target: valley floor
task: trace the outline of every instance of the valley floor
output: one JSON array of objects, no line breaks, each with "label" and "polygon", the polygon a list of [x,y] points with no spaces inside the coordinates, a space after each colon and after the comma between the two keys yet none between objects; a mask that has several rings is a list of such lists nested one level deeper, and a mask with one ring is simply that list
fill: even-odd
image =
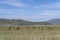
[{"label": "valley floor", "polygon": [[53,26],[48,25],[44,26],[0,26],[0,40],[60,40],[60,26],[55,26],[57,25]]}]

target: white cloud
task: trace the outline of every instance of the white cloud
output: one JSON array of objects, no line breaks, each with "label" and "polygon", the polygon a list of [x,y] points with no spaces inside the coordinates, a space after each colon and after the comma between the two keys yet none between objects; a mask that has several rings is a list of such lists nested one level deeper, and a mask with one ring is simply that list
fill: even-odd
[{"label": "white cloud", "polygon": [[[9,14],[4,18],[8,17],[6,18],[18,18],[26,20],[37,21],[45,21],[51,19],[60,18],[60,9],[59,11],[52,8],[56,8],[59,9],[60,7],[60,3],[55,2],[57,3],[46,4],[42,4],[34,6],[33,8],[38,8],[39,9],[40,7],[40,10],[37,10],[36,13],[31,15],[32,14],[28,15],[30,14],[27,14],[31,12],[26,12],[26,10],[21,10],[23,11],[19,10],[11,10],[9,9],[10,10],[5,9],[7,10],[3,9],[0,9],[0,13],[2,13]],[[25,5],[25,4],[21,2],[17,2],[17,0],[12,0],[14,1],[11,0],[7,0],[9,1],[4,1],[0,2],[1,3],[2,3],[14,6],[20,7],[24,7]],[[48,11],[45,9],[52,10],[54,11]],[[25,16],[26,13],[28,16]],[[34,13],[33,10],[32,13]],[[48,9],[51,8],[53,9]],[[32,10],[32,9],[31,8],[31,10]],[[28,10],[27,9],[27,11],[28,11]],[[16,14],[15,15],[15,13],[16,13]]]},{"label": "white cloud", "polygon": [[44,4],[41,5],[41,6],[49,8],[60,8],[60,2],[54,2],[56,3],[52,3],[48,4],[50,3]]},{"label": "white cloud", "polygon": [[38,6],[34,6],[33,8],[40,8]]},{"label": "white cloud", "polygon": [[5,14],[3,15],[0,14],[0,18],[9,18],[13,19],[11,18],[16,19],[22,19],[32,21],[45,21],[51,19],[60,18],[60,11],[42,11],[38,13],[32,14],[31,15],[27,14],[27,17],[25,14],[27,13],[25,9],[25,11],[23,10],[10,10],[4,9],[0,9],[0,13]]},{"label": "white cloud", "polygon": [[33,21],[46,21],[52,19],[60,18],[60,13],[59,15],[60,12],[55,12],[49,11],[46,11],[39,13],[28,16],[24,17],[25,19]]},{"label": "white cloud", "polygon": [[0,9],[0,16],[1,14],[6,15],[10,15],[8,16],[12,15],[16,15],[14,16],[19,15],[24,15],[26,13],[23,13],[27,11],[23,10],[20,10],[8,9]]},{"label": "white cloud", "polygon": [[53,3],[45,3],[36,5],[32,8],[39,8],[37,9],[42,8],[48,8],[46,9],[51,8],[53,8],[60,9],[60,2],[55,2]]},{"label": "white cloud", "polygon": [[5,1],[1,1],[0,3],[2,3],[14,6],[20,7],[24,7],[26,5],[20,1],[16,0],[7,0]]}]

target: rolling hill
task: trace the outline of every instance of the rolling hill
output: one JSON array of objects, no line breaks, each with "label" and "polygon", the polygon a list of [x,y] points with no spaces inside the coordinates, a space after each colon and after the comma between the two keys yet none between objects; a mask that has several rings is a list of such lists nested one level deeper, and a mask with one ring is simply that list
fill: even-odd
[{"label": "rolling hill", "polygon": [[60,25],[60,19],[51,19],[53,20],[48,20],[47,22],[52,24],[55,25]]},{"label": "rolling hill", "polygon": [[50,23],[44,22],[32,22],[19,19],[0,19],[0,25],[50,25]]}]

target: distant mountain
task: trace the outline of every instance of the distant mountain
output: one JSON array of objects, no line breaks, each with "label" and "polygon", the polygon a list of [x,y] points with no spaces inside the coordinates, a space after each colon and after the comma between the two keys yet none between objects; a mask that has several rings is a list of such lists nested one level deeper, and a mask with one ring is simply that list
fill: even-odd
[{"label": "distant mountain", "polygon": [[53,20],[48,20],[47,22],[52,24],[59,25],[60,25],[60,19],[51,19]]},{"label": "distant mountain", "polygon": [[32,22],[19,19],[0,19],[0,25],[50,25],[50,23],[44,22]]}]

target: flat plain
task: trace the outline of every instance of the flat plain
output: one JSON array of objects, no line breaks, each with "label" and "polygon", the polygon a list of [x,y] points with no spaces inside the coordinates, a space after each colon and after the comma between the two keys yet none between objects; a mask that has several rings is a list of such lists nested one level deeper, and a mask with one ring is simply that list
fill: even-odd
[{"label": "flat plain", "polygon": [[33,25],[25,25],[21,26],[0,26],[0,40],[60,40],[60,25],[38,25],[40,26],[36,25],[35,26]]}]

